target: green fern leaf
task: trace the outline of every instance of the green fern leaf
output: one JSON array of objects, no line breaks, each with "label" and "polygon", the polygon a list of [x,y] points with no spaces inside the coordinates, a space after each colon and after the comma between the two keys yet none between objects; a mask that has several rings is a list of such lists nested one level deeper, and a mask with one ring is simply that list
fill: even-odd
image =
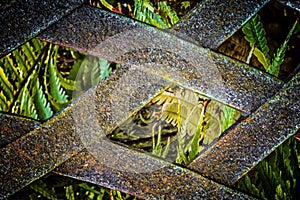
[{"label": "green fern leaf", "polygon": [[[67,95],[66,97],[65,92],[62,88],[59,79],[57,75],[56,61],[58,46],[54,46],[53,49],[52,56],[49,52],[50,58],[49,56],[48,71],[49,77],[50,93],[53,98],[59,102],[64,103],[68,102],[67,101]],[[51,47],[50,49],[52,49]]]},{"label": "green fern leaf", "polygon": [[172,126],[177,126],[178,122],[177,117],[178,119],[179,112],[178,114],[177,109],[179,104],[177,103],[174,103],[170,104],[164,104],[163,109],[162,107],[163,112],[161,118],[161,119],[166,121],[168,123],[174,125]]},{"label": "green fern leaf", "polygon": [[91,192],[95,194],[101,195],[101,192],[100,192],[96,190],[92,187],[91,187],[86,183],[80,183],[78,186],[86,190],[87,191]]},{"label": "green fern leaf", "polygon": [[36,109],[35,108],[33,101],[34,103],[34,101],[31,95],[30,96],[29,85],[30,81],[27,81],[25,85],[22,89],[19,96],[18,96],[16,101],[14,103],[12,109],[12,113],[13,113],[29,117],[36,119],[38,118]]},{"label": "green fern leaf", "polygon": [[32,39],[32,40],[28,42],[21,46],[21,51],[19,52],[22,52],[23,56],[22,56],[28,67],[32,66],[35,62],[35,61],[38,57],[38,55],[41,51],[44,46],[45,46],[45,42],[41,42],[40,40],[36,39]]},{"label": "green fern leaf", "polygon": [[[164,15],[160,14],[165,23],[168,24],[169,28],[172,25],[176,24],[179,20],[179,18],[176,12],[169,6],[169,4],[168,6],[166,1],[160,1],[158,4],[158,8],[160,11],[160,13],[163,13],[167,16],[162,16]],[[168,18],[170,19],[170,24],[168,19]]]},{"label": "green fern leaf", "polygon": [[46,182],[45,184],[42,180],[38,180],[36,181],[31,184],[30,183],[30,188],[32,189],[43,196],[44,197],[51,200],[58,200],[58,199],[55,193],[48,188]]},{"label": "green fern leaf", "polygon": [[[31,88],[27,88],[25,91],[23,88],[30,85],[29,82],[35,72],[35,66],[33,66],[34,62],[36,64],[39,62],[35,59],[42,57],[34,54],[40,54],[40,49],[36,50],[31,46],[30,48],[31,42],[26,42],[25,44],[14,51],[0,60],[0,87],[4,91],[3,93],[6,97],[6,106],[7,112],[11,112],[12,110],[16,110],[16,113],[35,118],[36,114],[32,100],[28,100],[28,106],[27,104],[28,111],[25,111],[26,105],[24,97],[30,97]],[[2,73],[6,76],[1,76]],[[22,106],[18,109],[17,106]],[[32,40],[34,41],[38,42],[34,39]],[[30,72],[30,74],[27,73]]]},{"label": "green fern leaf", "polygon": [[73,63],[72,69],[71,69],[67,78],[70,80],[74,80],[73,81],[77,80],[78,70],[79,72],[80,66],[81,68],[83,61],[84,63],[84,59],[77,59],[76,61],[75,59],[74,65]]},{"label": "green fern leaf", "polygon": [[58,112],[60,111],[67,106],[70,102],[71,101],[64,102],[64,103],[59,101],[52,96],[47,92],[46,91],[47,97],[47,99],[50,103],[54,110],[54,112]]},{"label": "green fern leaf", "polygon": [[[163,104],[162,109],[162,114],[161,118],[167,122],[174,125],[174,126],[178,126],[178,119],[182,120],[182,125],[184,128],[183,137],[187,133],[192,136],[196,131],[201,110],[198,100],[199,98],[195,93],[189,90],[178,90],[173,91],[166,91],[154,98],[152,102],[156,102],[159,105]],[[178,114],[178,106],[180,106],[180,111]],[[194,108],[197,107],[197,109]],[[183,127],[178,127],[181,128]]]},{"label": "green fern leaf", "polygon": [[112,68],[111,70],[110,64],[107,60],[103,59],[100,59],[99,62],[101,73],[101,80],[105,79],[107,77],[111,74]]},{"label": "green fern leaf", "polygon": [[159,15],[155,13],[156,8],[153,5],[149,0],[135,0],[134,3],[134,15],[137,20],[150,24],[159,28],[168,28],[168,26],[162,19]]},{"label": "green fern leaf", "polygon": [[49,104],[49,103],[46,98],[42,88],[38,80],[36,80],[34,86],[34,101],[38,116],[38,119],[44,120],[47,119],[53,115],[53,113]]},{"label": "green fern leaf", "polygon": [[35,54],[36,52],[40,52],[43,47],[44,45],[45,47],[45,42],[42,41],[38,39],[33,38],[35,39],[33,39],[30,41],[32,45],[31,44],[32,48],[33,49],[34,49]]},{"label": "green fern leaf", "polygon": [[192,138],[191,142],[187,145],[186,149],[191,149],[188,156],[188,162],[191,162],[198,154],[200,150],[199,142],[203,139],[203,131],[204,121],[206,106],[204,106],[201,111],[201,113],[198,122],[197,128],[193,138]]},{"label": "green fern leaf", "polygon": [[75,81],[74,81],[70,79],[64,78],[58,70],[56,71],[57,75],[57,76],[62,87],[67,90],[74,90],[75,88]]},{"label": "green fern leaf", "polygon": [[[26,74],[28,71],[31,65],[26,63],[26,57],[22,56],[19,50],[15,50],[17,51],[13,51],[13,53],[12,53],[14,58],[16,59],[16,63],[17,63],[20,69],[20,71],[24,72]],[[31,61],[34,62],[34,60]],[[26,44],[25,45],[26,47]]]},{"label": "green fern leaf", "polygon": [[257,58],[258,60],[263,66],[266,71],[268,70],[270,65],[269,61],[263,52],[261,51],[257,48],[254,49],[254,54]]},{"label": "green fern leaf", "polygon": [[169,104],[170,103],[171,103],[176,100],[174,93],[172,91],[168,91],[168,89],[166,89],[166,90],[160,93],[160,94],[153,98],[152,102],[157,104],[158,105],[163,105],[165,103]]},{"label": "green fern leaf", "polygon": [[221,128],[221,132],[223,132],[235,123],[240,116],[240,114],[233,108],[228,106],[224,106],[223,111],[222,109],[221,120],[220,120],[222,123]]},{"label": "green fern leaf", "polygon": [[72,185],[65,187],[65,191],[66,197],[67,200],[75,200],[75,196],[74,192],[73,187]]},{"label": "green fern leaf", "polygon": [[249,42],[251,48],[252,47],[255,45],[264,55],[264,56],[269,64],[271,59],[269,53],[269,48],[267,44],[266,33],[260,20],[260,16],[257,14],[249,20],[250,21],[246,23],[242,29],[242,30],[245,35],[245,39]]},{"label": "green fern leaf", "polygon": [[18,89],[25,73],[19,68],[19,70],[16,64],[16,67],[13,63],[13,60],[9,54],[2,59],[2,62],[0,59],[0,67],[7,70],[7,73],[5,73],[9,76],[8,78],[13,81],[10,82],[14,82],[14,84]]},{"label": "green fern leaf", "polygon": [[3,93],[3,91],[0,91],[0,111],[7,111],[9,106],[9,102],[7,101],[6,97]]},{"label": "green fern leaf", "polygon": [[289,32],[284,42],[277,51],[275,56],[273,60],[271,65],[270,66],[267,70],[267,72],[277,77],[278,77],[280,69],[281,64],[284,62],[285,53],[287,48],[287,45],[294,31],[297,24],[297,20],[296,20]]},{"label": "green fern leaf", "polygon": [[7,97],[7,99],[13,99],[14,93],[13,85],[10,82],[3,69],[2,68],[1,66],[0,69],[0,86],[2,87],[4,92]]}]

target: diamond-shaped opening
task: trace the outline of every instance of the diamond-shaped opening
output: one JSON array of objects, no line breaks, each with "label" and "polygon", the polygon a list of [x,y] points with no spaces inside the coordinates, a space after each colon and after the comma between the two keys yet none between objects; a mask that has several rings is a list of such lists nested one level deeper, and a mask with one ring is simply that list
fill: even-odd
[{"label": "diamond-shaped opening", "polygon": [[110,139],[134,148],[149,152],[155,155],[177,164],[186,165],[192,161],[196,156],[213,142],[217,140],[223,132],[235,123],[241,115],[241,112],[190,90],[176,86],[165,89],[113,131],[112,133],[107,136]]},{"label": "diamond-shaped opening", "polygon": [[[273,75],[282,80],[286,80],[289,75],[296,69],[300,62],[299,52],[300,50],[300,26],[298,22],[295,27],[293,33],[290,38],[285,47],[282,46],[297,19],[299,19],[299,13],[291,8],[286,7],[275,1],[271,1],[265,6],[240,29],[219,47],[218,51],[224,54],[256,67]],[[283,60],[282,64],[280,66],[281,60]]]},{"label": "diamond-shaped opening", "polygon": [[108,76],[114,69],[119,66],[115,63],[111,63],[106,60],[73,50],[72,49],[60,46],[36,39],[32,39],[9,54],[0,59],[0,112],[11,113],[39,120],[45,120],[49,118],[54,114],[66,107],[72,100]]},{"label": "diamond-shaped opening", "polygon": [[175,24],[185,15],[199,3],[198,1],[180,0],[177,1],[169,0],[117,0],[91,0],[90,3],[92,6],[107,10],[129,17],[146,23],[155,26],[159,28],[169,28]]},{"label": "diamond-shaped opening", "polygon": [[264,159],[254,168],[245,175],[236,183],[235,187],[240,190],[247,193],[251,194],[259,199],[300,199],[300,193],[299,189],[300,185],[300,139],[299,134],[293,137],[292,137],[282,144],[276,149],[268,156]]},{"label": "diamond-shaped opening", "polygon": [[94,184],[63,176],[58,175],[51,173],[35,181],[21,190],[12,195],[8,198],[13,200],[18,199],[18,200],[45,199],[72,199],[76,200],[91,199],[119,199],[138,200],[139,198],[133,196],[119,191],[103,187],[99,185]]}]

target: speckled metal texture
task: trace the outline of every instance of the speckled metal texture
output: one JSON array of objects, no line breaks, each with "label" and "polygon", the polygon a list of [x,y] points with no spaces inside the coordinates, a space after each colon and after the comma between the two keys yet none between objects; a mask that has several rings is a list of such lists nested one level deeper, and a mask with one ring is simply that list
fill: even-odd
[{"label": "speckled metal texture", "polygon": [[77,49],[84,52],[88,50],[88,53],[93,54],[93,50],[98,46],[100,41],[103,41],[109,38],[117,35],[121,35],[123,32],[132,30],[137,27],[141,27],[141,24],[122,16],[85,5],[81,8],[75,10],[70,16],[66,17],[56,24],[48,29],[39,36],[40,39],[44,39],[49,41],[71,47],[80,47],[83,49]]},{"label": "speckled metal texture", "polygon": [[75,8],[83,4],[83,0],[69,0],[65,1],[53,0],[33,0],[29,1],[23,0],[14,1],[6,0],[0,2],[0,28],[1,32],[0,41],[0,58],[2,53],[8,53],[27,40],[33,37],[43,30],[69,13]]},{"label": "speckled metal texture", "polygon": [[300,1],[298,0],[281,0],[278,2],[282,3],[282,4],[292,8],[298,11],[299,13],[300,11]]},{"label": "speckled metal texture", "polygon": [[201,3],[191,12],[185,17],[180,20],[172,29],[180,33],[181,37],[191,41],[195,42],[200,45],[208,48],[215,49],[224,41],[228,38],[236,31],[261,8],[271,0],[258,0],[236,1],[208,0],[204,1],[206,2]]},{"label": "speckled metal texture", "polygon": [[[221,1],[213,0],[204,2],[171,30],[159,30],[116,15],[86,6],[77,9],[69,16],[64,18],[40,35],[40,38],[100,56],[112,61],[120,62],[122,67],[103,82],[88,91],[62,112],[32,131],[32,123],[27,128],[27,121],[15,129],[23,133],[31,131],[22,137],[11,139],[12,143],[0,148],[0,199],[9,195],[49,172],[66,161],[56,172],[134,194],[141,197],[157,199],[165,197],[176,199],[245,199],[250,197],[227,188],[223,185],[231,186],[244,174],[279,145],[299,129],[299,73],[281,90],[282,82],[248,66],[198,46],[199,44],[214,49],[226,38],[234,32],[252,15],[268,1]],[[164,87],[174,83],[202,93],[246,112],[250,115],[226,133],[226,134],[185,169],[144,153],[134,151],[109,141],[105,136],[117,125],[123,121]],[[34,20],[34,27],[21,26],[30,29],[14,35],[18,40],[5,35],[1,42],[4,49],[8,51],[47,26],[44,15]],[[13,10],[23,13],[22,7],[6,5],[0,9],[5,9],[10,16]],[[60,14],[54,12],[52,7],[61,3],[46,3],[53,19]],[[62,13],[68,13],[71,9],[67,6],[62,8]],[[72,1],[76,6],[81,4]],[[36,13],[37,8],[30,11]],[[35,4],[28,4],[28,8]]]},{"label": "speckled metal texture", "polygon": [[235,182],[250,169],[254,167],[261,160],[271,153],[274,149],[299,130],[300,126],[300,111],[299,107],[300,103],[300,71],[290,82],[286,84],[284,88],[256,111],[232,129],[213,146],[200,156],[187,167],[202,174],[205,176],[222,183],[226,185],[234,185]]},{"label": "speckled metal texture", "polygon": [[[117,189],[144,199],[179,199],[177,200],[191,199],[255,199],[247,195],[233,190],[205,178],[191,171],[171,164],[159,159],[151,157],[147,155],[129,150],[124,150],[128,152],[123,156],[125,157],[115,160],[109,160],[114,163],[100,162],[85,151],[81,152],[76,156],[72,158],[67,162],[62,165],[55,170],[56,173],[73,177],[82,180],[105,186],[113,189]],[[134,171],[124,171],[123,166],[126,165],[131,165],[131,167],[141,169]],[[143,172],[145,166],[154,171]],[[116,148],[114,147],[110,147],[112,143],[107,143],[107,149]],[[109,167],[114,165],[114,168]]]},{"label": "speckled metal texture", "polygon": [[130,65],[138,65],[146,71],[151,71],[154,75],[162,77],[172,82],[183,86],[216,99],[221,102],[232,105],[232,106],[249,113],[263,103],[266,99],[274,94],[282,86],[281,82],[255,69],[213,52],[207,49],[203,48],[181,39],[166,31],[159,30],[155,28],[146,26],[138,22],[131,21],[122,17],[97,9],[89,7],[82,7],[39,36],[42,39],[60,44],[60,43],[78,50],[84,51],[118,63],[124,63]]},{"label": "speckled metal texture", "polygon": [[39,126],[40,124],[38,121],[32,120],[26,118],[4,114],[0,114],[0,148],[1,148],[12,142],[23,135],[31,131]]},{"label": "speckled metal texture", "polygon": [[68,112],[62,114],[47,122],[38,128],[0,149],[1,158],[0,159],[0,199],[12,194],[16,191],[50,171],[70,157],[82,149],[79,140],[74,131],[73,121]]},{"label": "speckled metal texture", "polygon": [[[43,124],[29,133],[0,149],[1,154],[0,161],[0,198],[11,194],[33,181],[49,172],[72,156],[76,154],[85,147],[97,157],[102,148],[108,157],[100,157],[107,159],[117,159],[112,156],[113,150],[109,153],[105,150],[107,146],[101,146],[105,134],[118,125],[117,123],[125,119],[136,109],[141,106],[163,88],[170,84],[166,81],[153,77],[152,74],[136,69],[130,69],[125,66],[120,68],[112,75],[107,79],[96,87],[89,90],[76,101],[59,114]],[[139,79],[140,82],[134,81]]]}]

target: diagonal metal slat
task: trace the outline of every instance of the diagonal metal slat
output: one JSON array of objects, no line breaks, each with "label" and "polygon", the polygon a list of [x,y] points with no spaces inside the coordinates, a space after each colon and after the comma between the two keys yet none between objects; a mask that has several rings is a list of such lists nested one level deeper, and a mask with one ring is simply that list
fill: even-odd
[{"label": "diagonal metal slat", "polygon": [[18,138],[33,130],[39,126],[41,124],[37,121],[33,120],[22,117],[10,115],[2,113],[0,113],[0,148],[4,147]]},{"label": "diagonal metal slat", "polygon": [[[245,1],[243,6],[236,2],[232,3],[219,1],[207,1],[171,30],[159,30],[125,18],[86,6],[81,7],[41,34],[40,38],[77,49],[121,63],[123,67],[107,80],[90,90],[62,112],[26,135],[20,138],[1,148],[0,169],[0,198],[13,193],[71,158],[67,163],[57,169],[57,173],[65,174],[85,180],[116,188],[145,197],[159,198],[165,195],[171,198],[186,199],[194,192],[199,193],[199,198],[233,196],[237,198],[250,198],[200,176],[198,172],[223,184],[232,185],[244,173],[292,134],[299,129],[299,98],[299,74],[278,93],[272,97],[282,87],[283,83],[244,64],[236,62],[228,58],[196,45],[200,44],[214,49],[231,33],[239,27],[253,14],[268,1]],[[229,132],[188,167],[196,173],[170,164],[145,154],[141,154],[107,141],[104,136],[113,128],[164,87],[175,83],[209,96],[239,109],[249,114],[271,97],[273,98]],[[233,12],[229,17],[230,21],[219,21],[230,9],[235,10],[246,7],[245,12]],[[213,19],[217,18],[216,25],[207,30],[202,22]],[[138,171],[139,170],[163,169],[153,174]],[[20,43],[16,42],[8,42],[5,51]],[[127,172],[115,168],[115,163],[126,168]],[[138,165],[130,169],[134,165],[125,162],[131,154],[130,160]],[[191,183],[184,186],[177,184],[176,180]],[[227,5],[226,12],[220,13],[221,5]],[[200,25],[205,29],[203,33],[196,27]],[[193,27],[188,33],[186,23]],[[293,113],[296,118],[292,118],[287,112]],[[275,124],[278,114],[280,124]],[[150,180],[156,181],[159,185],[154,185]],[[249,156],[248,150],[255,153]],[[227,172],[222,174],[222,169]],[[203,16],[207,12],[209,16]],[[81,156],[87,156],[86,160]],[[135,178],[141,182],[135,182]],[[91,155],[97,159],[92,159]]]},{"label": "diagonal metal slat", "polygon": [[177,199],[181,200],[188,199],[255,199],[247,195],[231,189],[205,178],[200,175],[188,170],[175,165],[173,165],[162,160],[155,158],[127,149],[121,147],[115,147],[114,144],[106,142],[106,149],[102,153],[104,158],[112,154],[107,152],[109,149],[113,151],[117,148],[118,153],[122,153],[122,157],[117,155],[118,159],[102,160],[95,159],[86,151],[81,152],[59,167],[55,169],[56,173],[75,178],[81,180],[90,182],[128,193],[144,199]]},{"label": "diagonal metal slat", "polygon": [[61,1],[57,0],[53,1],[46,0],[34,0],[29,2],[25,0],[20,0],[16,1],[2,1],[0,4],[0,28],[1,32],[0,41],[0,57],[4,54],[8,53],[23,43],[27,40],[32,38],[52,24],[56,22],[68,14],[73,10],[83,4],[84,0],[75,0]]},{"label": "diagonal metal slat", "polygon": [[238,62],[186,41],[179,38],[165,30],[160,30],[120,16],[97,9],[86,6],[79,9],[49,29],[39,36],[42,39],[56,43],[65,45],[118,63],[132,65],[138,65],[145,70],[169,80],[170,81],[206,95],[248,113],[257,108],[278,90],[282,87],[282,82],[246,65]]},{"label": "diagonal metal slat", "polygon": [[241,28],[243,24],[261,9],[264,5],[271,0],[257,0],[235,1],[209,0],[206,0],[201,3],[189,14],[182,19],[172,29],[176,31],[181,37],[196,43],[199,45],[213,49],[218,49],[216,48],[236,31]]},{"label": "diagonal metal slat", "polygon": [[[0,149],[1,153],[0,162],[0,197],[8,196],[33,181],[49,172],[72,156],[76,154],[84,148],[84,145],[93,145],[93,141],[89,141],[87,137],[90,135],[91,139],[100,139],[105,137],[105,133],[117,125],[117,122],[129,116],[136,108],[140,106],[167,85],[166,81],[157,78],[153,78],[151,74],[135,69],[128,69],[128,67],[122,67],[118,71],[96,87],[91,89],[63,111],[31,132]],[[124,87],[117,87],[123,84],[128,83],[127,78],[134,83],[133,90],[128,90],[129,93],[124,93]],[[130,102],[119,103],[118,98],[120,94],[128,95]],[[97,135],[102,128],[104,133]]]},{"label": "diagonal metal slat", "polygon": [[287,139],[298,131],[300,127],[300,111],[299,107],[300,103],[300,71],[290,82],[286,84],[284,88],[273,97],[265,104],[231,130],[214,145],[209,149],[198,157],[195,161],[187,167],[223,184],[231,186],[244,174],[253,167]]}]

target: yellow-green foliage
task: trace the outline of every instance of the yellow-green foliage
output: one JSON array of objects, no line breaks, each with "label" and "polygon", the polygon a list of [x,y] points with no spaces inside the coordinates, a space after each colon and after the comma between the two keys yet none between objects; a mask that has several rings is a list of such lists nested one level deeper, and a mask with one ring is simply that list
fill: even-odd
[{"label": "yellow-green foliage", "polygon": [[[40,120],[46,120],[54,114],[59,111],[72,101],[72,92],[80,94],[100,81],[111,73],[111,65],[105,60],[90,56],[86,58],[86,55],[60,46],[41,41],[37,39],[32,39],[11,53],[0,59],[0,111],[17,114]],[[64,62],[67,54],[72,63]]]},{"label": "yellow-green foliage", "polygon": [[298,190],[300,186],[300,142],[292,138],[286,142],[279,147],[270,155],[264,160],[259,163],[256,167],[237,182],[237,187],[241,190],[248,193],[252,194],[257,197],[261,199],[274,199],[283,200],[294,199],[298,199],[300,195],[300,191]]},{"label": "yellow-green foliage", "polygon": [[[284,60],[285,54],[287,47],[288,42],[294,31],[296,27],[297,23],[297,21],[296,20],[289,32],[285,40],[282,44],[277,50],[276,53],[272,59],[269,53],[269,48],[267,42],[266,36],[266,32],[261,21],[260,20],[260,16],[261,15],[257,14],[249,20],[243,27],[242,30],[245,36],[245,38],[249,43],[251,49],[254,49],[253,53],[256,57],[258,60],[263,66],[266,71],[267,72],[277,77],[278,77],[280,69],[281,66]],[[252,52],[250,52],[249,55],[252,55]]]}]

